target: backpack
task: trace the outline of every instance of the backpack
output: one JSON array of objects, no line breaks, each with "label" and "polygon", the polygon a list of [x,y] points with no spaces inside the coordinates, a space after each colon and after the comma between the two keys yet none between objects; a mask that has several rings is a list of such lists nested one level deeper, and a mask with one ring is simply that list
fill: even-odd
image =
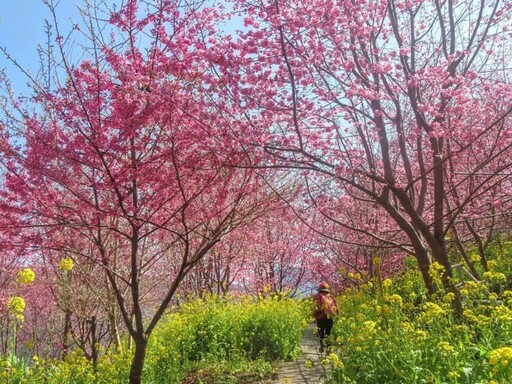
[{"label": "backpack", "polygon": [[314,299],[316,307],[314,313],[313,311],[313,315],[316,319],[329,318],[333,318],[337,313],[338,309],[336,301],[333,296],[329,294],[328,295],[324,295],[320,294],[315,295]]}]

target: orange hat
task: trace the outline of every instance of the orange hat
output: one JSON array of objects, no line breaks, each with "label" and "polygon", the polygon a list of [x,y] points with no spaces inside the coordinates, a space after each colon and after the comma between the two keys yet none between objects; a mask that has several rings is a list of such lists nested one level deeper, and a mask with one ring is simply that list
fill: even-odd
[{"label": "orange hat", "polygon": [[319,284],[318,291],[321,292],[327,292],[328,294],[329,290],[329,285],[327,283],[323,282]]}]

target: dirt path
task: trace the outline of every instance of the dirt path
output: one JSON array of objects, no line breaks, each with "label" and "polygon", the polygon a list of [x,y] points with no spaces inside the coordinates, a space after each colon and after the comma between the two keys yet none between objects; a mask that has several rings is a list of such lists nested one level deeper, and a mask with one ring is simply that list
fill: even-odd
[{"label": "dirt path", "polygon": [[323,384],[325,380],[325,374],[323,368],[320,363],[320,355],[318,351],[319,343],[318,339],[313,335],[314,326],[311,326],[305,333],[304,337],[301,343],[302,353],[296,361],[282,362],[278,365],[278,378],[273,383],[278,384]]}]

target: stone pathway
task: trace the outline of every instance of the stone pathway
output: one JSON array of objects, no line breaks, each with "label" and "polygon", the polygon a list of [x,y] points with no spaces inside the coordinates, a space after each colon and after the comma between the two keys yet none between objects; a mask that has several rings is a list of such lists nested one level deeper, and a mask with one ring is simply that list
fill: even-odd
[{"label": "stone pathway", "polygon": [[[320,363],[320,355],[318,351],[319,341],[313,333],[314,329],[314,324],[308,329],[306,331],[304,337],[301,343],[302,353],[296,361],[289,361],[281,362],[278,366],[278,377],[274,384],[323,384],[325,380],[325,375],[324,370]],[[311,362],[314,365],[308,369],[307,365],[311,366]]]}]

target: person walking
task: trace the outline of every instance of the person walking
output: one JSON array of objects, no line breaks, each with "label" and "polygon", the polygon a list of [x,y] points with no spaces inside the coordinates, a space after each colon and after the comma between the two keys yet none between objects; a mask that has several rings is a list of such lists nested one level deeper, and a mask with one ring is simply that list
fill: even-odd
[{"label": "person walking", "polygon": [[335,297],[330,292],[330,288],[328,284],[323,282],[318,285],[318,293],[313,296],[314,309],[313,310],[313,317],[315,318],[316,322],[318,336],[320,340],[320,353],[324,352],[325,348],[329,346],[329,337],[331,334],[334,322],[334,318],[338,313],[339,308]]}]

